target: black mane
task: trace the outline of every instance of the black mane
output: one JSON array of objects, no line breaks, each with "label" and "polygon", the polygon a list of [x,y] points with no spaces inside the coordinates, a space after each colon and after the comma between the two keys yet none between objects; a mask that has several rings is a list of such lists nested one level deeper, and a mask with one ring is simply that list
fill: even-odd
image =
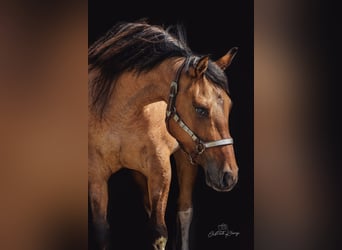
[{"label": "black mane", "polygon": [[[101,117],[107,104],[118,77],[125,71],[133,71],[137,73],[146,72],[152,69],[166,59],[173,57],[184,57],[195,56],[186,43],[184,28],[180,25],[174,26],[164,29],[163,27],[150,25],[143,21],[142,22],[128,23],[122,22],[115,25],[102,37],[95,42],[88,50],[88,58],[89,72],[95,69],[99,69],[100,73],[89,85],[91,109]],[[227,81],[225,74],[211,61],[205,74],[210,80],[228,92]]]}]

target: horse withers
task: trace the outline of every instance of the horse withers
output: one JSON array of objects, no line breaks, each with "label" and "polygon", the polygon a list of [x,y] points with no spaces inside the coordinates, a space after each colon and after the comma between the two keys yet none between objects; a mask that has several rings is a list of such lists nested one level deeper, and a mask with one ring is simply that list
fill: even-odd
[{"label": "horse withers", "polygon": [[230,191],[238,181],[238,168],[235,158],[232,138],[229,132],[229,115],[232,104],[229,94],[227,77],[223,71],[229,66],[238,49],[233,47],[226,55],[213,62],[208,56],[194,54],[187,45],[180,29],[173,33],[161,27],[144,22],[122,23],[117,24],[104,36],[95,42],[89,49],[88,83],[89,89],[89,120],[88,145],[89,163],[88,170],[89,194],[94,224],[101,249],[107,249],[109,226],[107,220],[108,192],[108,181],[111,175],[123,168],[127,168],[138,174],[134,174],[144,193],[144,205],[153,229],[151,246],[156,250],[165,250],[168,234],[165,222],[165,213],[171,180],[171,169],[170,156],[174,154],[179,185],[178,214],[181,246],[181,250],[189,250],[189,230],[192,218],[192,194],[198,166],[203,166],[207,185],[218,191]]}]

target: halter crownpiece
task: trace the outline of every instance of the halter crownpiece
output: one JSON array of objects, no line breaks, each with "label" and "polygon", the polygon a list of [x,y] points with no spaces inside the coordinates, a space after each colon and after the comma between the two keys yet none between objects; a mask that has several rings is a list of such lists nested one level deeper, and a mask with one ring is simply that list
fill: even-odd
[{"label": "halter crownpiece", "polygon": [[170,89],[169,99],[167,104],[166,117],[165,121],[169,132],[171,134],[169,127],[169,120],[172,118],[191,138],[196,144],[195,148],[195,152],[189,153],[187,152],[177,138],[176,139],[179,144],[181,148],[188,156],[191,164],[195,165],[197,163],[193,160],[203,153],[205,149],[219,146],[224,146],[233,144],[233,138],[228,138],[212,141],[206,142],[200,139],[185,123],[180,117],[177,111],[175,106],[177,93],[178,93],[178,86],[180,78],[181,72],[186,64],[189,62],[189,58],[187,57],[177,71],[175,79],[171,82]]}]

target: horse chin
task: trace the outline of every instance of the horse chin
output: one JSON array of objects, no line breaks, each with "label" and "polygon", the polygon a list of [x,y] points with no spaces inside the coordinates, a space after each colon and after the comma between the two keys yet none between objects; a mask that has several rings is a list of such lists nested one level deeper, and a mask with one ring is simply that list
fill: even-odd
[{"label": "horse chin", "polygon": [[218,187],[218,186],[211,183],[207,181],[206,180],[206,185],[213,189],[214,190],[218,192],[228,192],[232,190],[233,189],[235,185],[233,185],[227,188]]},{"label": "horse chin", "polygon": [[222,187],[221,185],[214,182],[212,180],[209,175],[209,174],[206,173],[205,176],[206,185],[214,190],[218,192],[227,192],[231,191],[234,187],[236,183],[234,183],[234,184],[227,187]]}]

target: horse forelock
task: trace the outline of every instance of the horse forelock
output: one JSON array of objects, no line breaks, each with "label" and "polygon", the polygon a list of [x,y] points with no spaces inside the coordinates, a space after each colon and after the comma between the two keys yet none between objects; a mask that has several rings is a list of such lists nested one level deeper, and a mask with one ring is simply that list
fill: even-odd
[{"label": "horse forelock", "polygon": [[[222,69],[214,62],[210,59],[209,62],[208,67],[204,74],[206,78],[210,80],[212,83],[222,89],[229,95],[229,89],[228,80],[226,75]],[[196,66],[197,63],[200,57],[201,56],[192,56],[188,62],[185,68],[187,72],[189,68],[191,66]]]},{"label": "horse forelock", "polygon": [[229,88],[228,81],[227,77],[223,70],[219,68],[215,62],[209,61],[208,68],[205,73],[205,76],[212,82],[216,85],[223,89],[229,96],[230,92],[229,94]]}]

